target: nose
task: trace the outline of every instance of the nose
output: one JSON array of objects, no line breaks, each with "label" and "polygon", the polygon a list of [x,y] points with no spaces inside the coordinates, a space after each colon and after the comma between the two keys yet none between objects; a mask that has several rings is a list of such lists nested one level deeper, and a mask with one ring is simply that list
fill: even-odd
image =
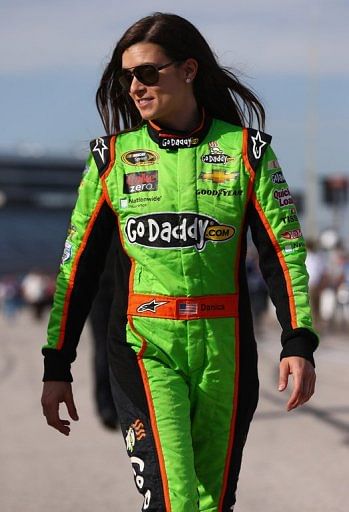
[{"label": "nose", "polygon": [[141,92],[145,91],[145,85],[136,78],[137,77],[133,75],[129,91],[131,94],[135,94],[135,93],[139,94]]}]

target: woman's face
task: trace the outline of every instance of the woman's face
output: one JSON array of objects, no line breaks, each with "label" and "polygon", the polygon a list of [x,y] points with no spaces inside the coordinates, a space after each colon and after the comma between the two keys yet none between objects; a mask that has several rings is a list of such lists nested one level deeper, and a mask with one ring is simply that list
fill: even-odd
[{"label": "woman's face", "polygon": [[[182,115],[185,117],[190,106],[196,104],[193,92],[191,80],[195,77],[197,66],[195,59],[189,59],[186,61],[173,64],[159,71],[159,80],[157,84],[151,86],[145,85],[139,81],[136,77],[133,77],[130,87],[129,93],[141,115],[144,120],[154,120],[166,126],[176,126]],[[156,66],[160,66],[170,63],[171,59],[167,57],[162,48],[158,45],[153,43],[141,42],[131,46],[122,54],[122,69],[132,69],[143,64],[153,64]]]}]

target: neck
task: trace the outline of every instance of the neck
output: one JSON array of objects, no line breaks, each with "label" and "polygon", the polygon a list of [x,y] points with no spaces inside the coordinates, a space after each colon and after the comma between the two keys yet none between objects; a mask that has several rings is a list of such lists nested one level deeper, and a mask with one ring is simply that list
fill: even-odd
[{"label": "neck", "polygon": [[172,116],[162,119],[154,120],[155,124],[162,128],[166,128],[178,131],[188,132],[192,131],[197,128],[200,123],[202,114],[197,105],[195,100],[189,107],[185,106],[181,111],[176,113]]}]

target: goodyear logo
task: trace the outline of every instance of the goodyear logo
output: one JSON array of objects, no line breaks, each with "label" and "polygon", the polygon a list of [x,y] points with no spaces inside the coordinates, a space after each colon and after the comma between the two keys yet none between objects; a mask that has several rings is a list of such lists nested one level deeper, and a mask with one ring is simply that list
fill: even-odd
[{"label": "goodyear logo", "polygon": [[137,244],[145,247],[163,249],[176,249],[188,247],[195,247],[198,251],[202,251],[205,247],[208,241],[217,242],[224,242],[230,239],[234,236],[236,230],[234,226],[220,224],[217,220],[209,216],[189,212],[183,213],[163,212],[132,217],[128,217],[125,228],[126,239],[132,244]]},{"label": "goodyear logo", "polygon": [[132,151],[129,151],[121,155],[122,161],[128,165],[137,166],[153,165],[155,163],[159,160],[159,156],[156,152],[148,150],[136,150]]}]

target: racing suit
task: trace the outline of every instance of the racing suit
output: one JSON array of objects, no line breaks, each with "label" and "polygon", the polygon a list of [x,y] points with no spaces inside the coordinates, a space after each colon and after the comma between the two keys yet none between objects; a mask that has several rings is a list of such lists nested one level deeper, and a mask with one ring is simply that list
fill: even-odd
[{"label": "racing suit", "polygon": [[190,133],[165,130],[149,122],[127,132],[94,140],[66,241],[48,331],[48,341],[43,350],[45,357],[45,380],[71,381],[70,364],[75,358],[78,339],[97,287],[112,233],[118,232],[116,289],[111,321],[109,347],[112,386],[127,450],[130,457],[137,487],[144,497],[143,511],[204,512],[229,511],[233,509],[243,447],[258,398],[257,351],[253,331],[245,267],[248,226],[259,252],[262,271],[269,288],[282,329],[282,357],[297,355],[313,361],[312,354],[317,344],[317,337],[312,328],[307,289],[304,242],[291,195],[270,144],[271,137],[259,131],[239,127],[204,116],[200,126]]}]

